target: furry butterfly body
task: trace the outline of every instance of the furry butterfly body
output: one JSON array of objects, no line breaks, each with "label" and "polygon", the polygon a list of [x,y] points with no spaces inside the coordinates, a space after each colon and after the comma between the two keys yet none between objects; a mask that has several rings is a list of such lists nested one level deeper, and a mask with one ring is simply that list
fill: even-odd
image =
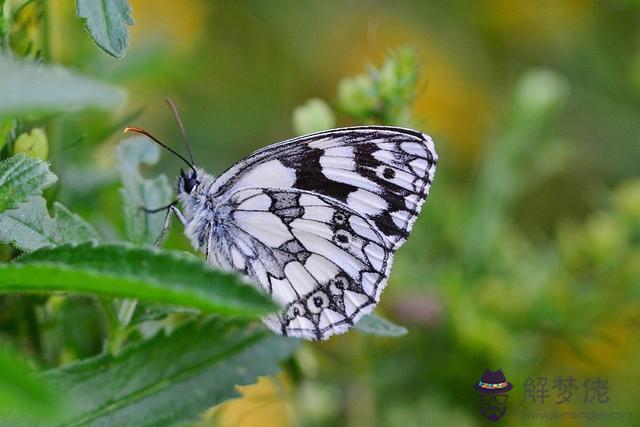
[{"label": "furry butterfly body", "polygon": [[314,340],[321,340],[348,330],[364,315],[373,311],[388,280],[395,251],[405,242],[427,196],[434,177],[437,157],[432,140],[426,135],[410,129],[378,126],[366,126],[331,130],[293,139],[266,147],[248,156],[216,178],[195,167],[188,173],[181,173],[178,182],[178,197],[182,212],[174,204],[170,207],[185,226],[185,233],[195,248],[205,251],[208,261],[225,270],[240,272],[253,284],[273,298],[282,308],[281,312],[263,318],[264,324],[277,333]]}]

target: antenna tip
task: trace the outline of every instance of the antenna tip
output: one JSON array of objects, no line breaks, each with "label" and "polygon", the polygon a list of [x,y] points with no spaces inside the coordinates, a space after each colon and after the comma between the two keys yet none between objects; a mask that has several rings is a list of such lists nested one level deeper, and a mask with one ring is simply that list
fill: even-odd
[{"label": "antenna tip", "polygon": [[130,126],[132,127],[127,127],[123,129],[123,133],[127,133],[132,132],[143,134],[148,136],[146,131],[143,130],[137,127],[136,127]]}]

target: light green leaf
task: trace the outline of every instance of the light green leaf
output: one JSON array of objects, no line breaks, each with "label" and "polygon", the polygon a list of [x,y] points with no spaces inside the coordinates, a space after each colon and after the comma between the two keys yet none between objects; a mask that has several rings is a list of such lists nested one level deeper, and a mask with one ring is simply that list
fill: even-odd
[{"label": "light green leaf", "polygon": [[100,239],[94,229],[81,218],[70,211],[63,205],[59,203],[53,203],[53,218],[48,212],[45,199],[39,196],[32,196],[13,209],[0,213],[0,241],[7,243],[24,251],[32,251],[47,246],[57,246],[65,244],[75,244],[92,241],[96,242]]},{"label": "light green leaf", "polygon": [[76,5],[78,17],[84,20],[85,27],[94,41],[103,51],[112,56],[118,58],[124,57],[128,48],[129,42],[129,34],[127,26],[134,24],[131,9],[127,0],[77,0]]},{"label": "light green leaf", "polygon": [[[4,422],[10,419],[14,426],[14,419],[18,418],[22,422],[27,415],[32,421],[36,418],[50,420],[57,416],[59,412],[60,398],[46,381],[36,376],[18,356],[5,350],[0,352],[0,425],[10,425]],[[16,420],[15,424],[21,423]]]},{"label": "light green leaf", "polygon": [[7,58],[0,56],[0,109],[0,116],[7,116],[38,112],[76,111],[88,108],[95,108],[111,110],[121,106],[125,100],[124,91],[97,81],[76,75],[61,67],[27,62],[14,62]]},{"label": "light green leaf", "polygon": [[31,195],[38,195],[42,193],[43,189],[53,184],[58,178],[48,169],[48,164],[37,159],[24,155],[16,155],[4,160],[0,164],[0,213],[12,208]]},{"label": "light green leaf", "polygon": [[126,244],[97,245],[84,244],[77,246],[61,246],[57,248],[43,248],[19,258],[17,262],[0,265],[0,291],[40,291],[44,292],[61,291],[98,294],[104,296],[134,298],[152,302],[185,306],[219,314],[253,317],[274,311],[278,308],[269,298],[240,280],[238,276],[213,270],[207,264],[192,256],[182,252],[136,247]]},{"label": "light green leaf", "polygon": [[408,333],[407,329],[403,326],[397,325],[375,314],[371,313],[362,317],[360,321],[355,326],[355,328],[362,332],[369,334],[381,336],[388,336],[395,337],[402,336]]},{"label": "light green leaf", "polygon": [[107,354],[51,372],[46,376],[76,403],[73,409],[64,414],[64,426],[169,426],[195,419],[205,410],[221,402],[239,396],[234,386],[255,383],[258,376],[273,374],[278,370],[277,363],[292,354],[299,345],[298,340],[276,336],[263,330],[249,329],[243,323],[217,320],[211,320],[203,324],[190,323],[173,332],[171,336],[158,335],[150,340],[139,345],[129,347],[116,356]]},{"label": "light green leaf", "polygon": [[123,141],[118,147],[117,154],[120,166],[123,185],[121,192],[123,199],[123,208],[128,240],[137,243],[154,243],[162,229],[165,213],[161,212],[151,214],[143,212],[140,208],[144,207],[153,209],[166,205],[171,202],[172,190],[165,175],[160,175],[151,179],[146,179],[140,174],[139,169],[142,164],[151,165],[158,163],[160,155],[159,147],[145,137],[135,137]]}]

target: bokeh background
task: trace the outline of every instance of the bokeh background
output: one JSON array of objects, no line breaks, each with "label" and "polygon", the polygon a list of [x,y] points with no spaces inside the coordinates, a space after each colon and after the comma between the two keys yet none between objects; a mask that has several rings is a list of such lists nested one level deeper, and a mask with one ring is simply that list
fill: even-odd
[{"label": "bokeh background", "polygon": [[[172,95],[180,110],[200,165],[216,175],[255,149],[296,135],[292,112],[310,98],[319,98],[338,111],[344,79],[381,66],[394,49],[412,48],[422,61],[410,123],[433,136],[440,157],[435,185],[409,240],[397,255],[392,277],[377,312],[410,330],[401,338],[372,337],[353,332],[322,343],[306,344],[276,378],[263,378],[257,386],[241,388],[247,397],[210,410],[202,424],[232,426],[485,426],[473,386],[485,369],[502,369],[513,386],[503,426],[566,425],[640,425],[640,389],[640,2],[629,0],[350,1],[131,1],[135,21],[128,56],[118,61],[97,50],[74,15],[73,1],[49,1],[49,58],[82,72],[128,89],[129,103],[115,115],[93,112],[64,115],[48,125],[52,167],[61,177],[57,197],[109,236],[118,235],[109,223],[121,213],[114,149],[126,124],[141,126],[181,150],[182,139],[163,98]],[[90,355],[100,351],[100,326],[88,302],[59,313],[66,321],[44,334],[40,360],[45,366]],[[606,379],[608,402],[584,402],[585,380]],[[554,378],[574,376],[577,386],[570,402],[558,404]],[[525,381],[539,377],[548,379],[545,403],[526,397]],[[176,176],[180,163],[166,154],[153,172]],[[189,249],[176,225],[167,245]],[[337,111],[337,126],[363,123]],[[552,420],[534,418],[573,412]]]}]

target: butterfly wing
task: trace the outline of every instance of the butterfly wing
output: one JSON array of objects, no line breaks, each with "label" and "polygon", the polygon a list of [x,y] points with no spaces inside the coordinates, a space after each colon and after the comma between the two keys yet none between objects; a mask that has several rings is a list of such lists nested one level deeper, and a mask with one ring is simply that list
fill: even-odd
[{"label": "butterfly wing", "polygon": [[309,339],[325,339],[334,334],[344,332],[356,323],[361,316],[373,310],[387,281],[394,252],[385,246],[385,239],[362,215],[342,203],[327,197],[298,189],[247,188],[233,192],[225,202],[227,217],[221,218],[221,225],[215,231],[217,262],[226,268],[242,272],[259,284],[261,288],[283,307],[280,314],[268,316],[263,320],[273,331],[286,335],[299,336]]},{"label": "butterfly wing", "polygon": [[279,314],[266,317],[264,321],[271,329],[282,334],[313,339],[325,339],[333,334],[345,332],[363,316],[374,309],[386,284],[395,250],[404,243],[427,195],[434,176],[437,158],[431,139],[426,135],[410,130],[385,127],[358,127],[332,130],[294,139],[267,147],[247,157],[220,176],[208,191],[211,196],[219,201],[216,211],[220,225],[213,229],[214,255],[218,266],[246,274],[284,308]]},{"label": "butterfly wing", "polygon": [[222,174],[215,182],[210,192],[219,196],[243,188],[267,187],[278,188],[293,188],[308,191],[335,199],[361,214],[374,225],[387,242],[387,247],[396,249],[404,243],[427,195],[435,173],[437,156],[430,136],[408,129],[377,126],[366,126],[331,130],[297,138],[269,146],[252,154]]}]

